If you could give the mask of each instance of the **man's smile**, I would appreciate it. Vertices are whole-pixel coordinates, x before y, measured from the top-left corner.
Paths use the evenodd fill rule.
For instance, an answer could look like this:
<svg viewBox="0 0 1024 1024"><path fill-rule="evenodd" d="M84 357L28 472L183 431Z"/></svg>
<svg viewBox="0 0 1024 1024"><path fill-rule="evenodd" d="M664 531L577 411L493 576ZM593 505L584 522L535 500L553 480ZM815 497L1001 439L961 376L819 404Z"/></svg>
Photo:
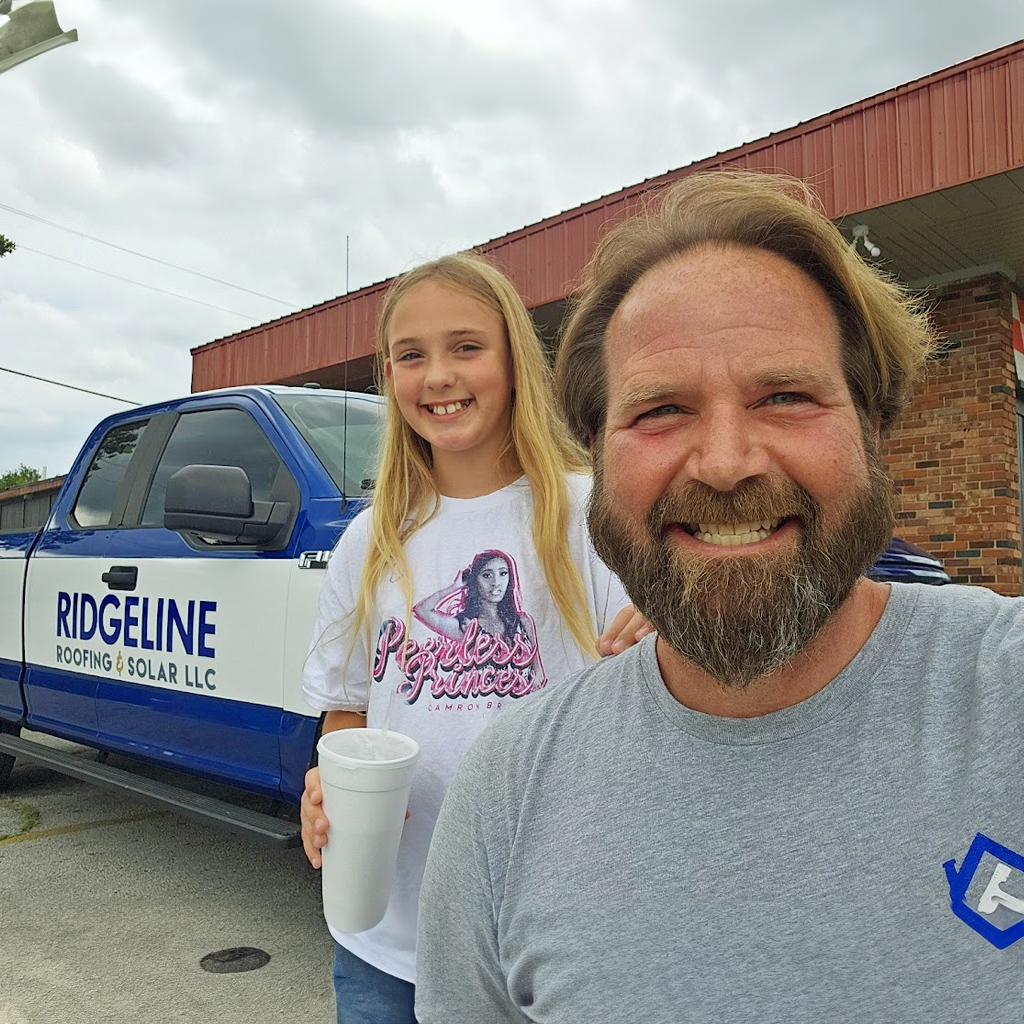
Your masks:
<svg viewBox="0 0 1024 1024"><path fill-rule="evenodd" d="M736 546L750 544L765 540L779 529L784 519L773 519L754 522L719 524L684 524L684 529L699 541L718 546Z"/></svg>

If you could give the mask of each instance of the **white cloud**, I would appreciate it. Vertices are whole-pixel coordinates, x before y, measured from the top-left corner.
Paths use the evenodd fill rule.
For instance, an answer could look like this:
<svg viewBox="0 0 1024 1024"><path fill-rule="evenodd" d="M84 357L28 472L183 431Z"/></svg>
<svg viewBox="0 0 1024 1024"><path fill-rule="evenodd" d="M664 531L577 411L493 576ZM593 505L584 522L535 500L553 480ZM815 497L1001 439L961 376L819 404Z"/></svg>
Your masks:
<svg viewBox="0 0 1024 1024"><path fill-rule="evenodd" d="M962 60L1021 36L1019 0L977 0L967 18L948 19L928 0L846 0L688 4L664 0L294 0L286 5L257 5L245 0L56 0L62 26L79 30L79 42L33 59L0 76L4 145L0 146L0 203L277 299L285 304L184 273L0 210L0 230L24 247L0 261L0 365L139 401L159 400L190 389L189 348L344 292L346 235L352 288L388 277L421 259L465 247ZM0 373L0 471L22 462L64 470L93 423L119 404ZM189 296L208 307L105 276L97 271Z"/></svg>

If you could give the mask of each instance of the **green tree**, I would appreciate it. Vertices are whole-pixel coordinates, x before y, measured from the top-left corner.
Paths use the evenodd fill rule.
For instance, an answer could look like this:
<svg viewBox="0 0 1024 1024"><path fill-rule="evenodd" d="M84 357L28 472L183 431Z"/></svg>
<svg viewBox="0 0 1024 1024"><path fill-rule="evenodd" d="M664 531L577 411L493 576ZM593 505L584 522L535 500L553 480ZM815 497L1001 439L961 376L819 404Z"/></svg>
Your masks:
<svg viewBox="0 0 1024 1024"><path fill-rule="evenodd" d="M0 475L0 492L27 484L36 482L40 480L40 472L22 463L15 469Z"/></svg>
<svg viewBox="0 0 1024 1024"><path fill-rule="evenodd" d="M16 246L14 242L5 237L4 235L0 234L0 258L15 250Z"/></svg>

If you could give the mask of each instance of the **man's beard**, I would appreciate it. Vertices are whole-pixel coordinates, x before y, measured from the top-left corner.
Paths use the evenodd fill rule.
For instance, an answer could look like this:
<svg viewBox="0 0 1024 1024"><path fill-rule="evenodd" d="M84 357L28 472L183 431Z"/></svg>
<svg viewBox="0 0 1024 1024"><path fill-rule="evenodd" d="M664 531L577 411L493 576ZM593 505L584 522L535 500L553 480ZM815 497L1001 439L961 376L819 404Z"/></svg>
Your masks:
<svg viewBox="0 0 1024 1024"><path fill-rule="evenodd" d="M664 493L649 510L641 527L635 528L620 516L604 486L601 449L595 452L594 487L589 506L589 529L597 552L621 580L629 596L670 647L724 685L740 689L780 668L801 652L846 599L863 572L887 546L894 525L892 485L881 464L872 436L864 431L868 481L856 490L838 522L825 523L820 506L805 489L790 481L748 480L730 492L719 492L697 481L678 493ZM719 550L714 557L679 551L667 536L667 528L684 524L770 522L794 517L803 531L797 553L733 554Z"/></svg>

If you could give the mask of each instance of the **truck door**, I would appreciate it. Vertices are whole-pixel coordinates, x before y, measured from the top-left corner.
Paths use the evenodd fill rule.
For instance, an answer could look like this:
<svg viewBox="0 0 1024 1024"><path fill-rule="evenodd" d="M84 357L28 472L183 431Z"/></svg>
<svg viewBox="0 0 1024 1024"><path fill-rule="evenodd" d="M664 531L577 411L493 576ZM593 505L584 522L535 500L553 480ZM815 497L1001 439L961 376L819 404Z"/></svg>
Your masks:
<svg viewBox="0 0 1024 1024"><path fill-rule="evenodd" d="M68 738L94 744L97 733L95 697L100 677L114 670L113 644L104 641L114 628L117 611L104 601L107 591L99 576L111 566L109 552L120 549L129 494L153 437L148 419L120 423L89 439L68 479L78 489L73 498L61 499L31 558L25 589L25 701L29 725Z"/></svg>

